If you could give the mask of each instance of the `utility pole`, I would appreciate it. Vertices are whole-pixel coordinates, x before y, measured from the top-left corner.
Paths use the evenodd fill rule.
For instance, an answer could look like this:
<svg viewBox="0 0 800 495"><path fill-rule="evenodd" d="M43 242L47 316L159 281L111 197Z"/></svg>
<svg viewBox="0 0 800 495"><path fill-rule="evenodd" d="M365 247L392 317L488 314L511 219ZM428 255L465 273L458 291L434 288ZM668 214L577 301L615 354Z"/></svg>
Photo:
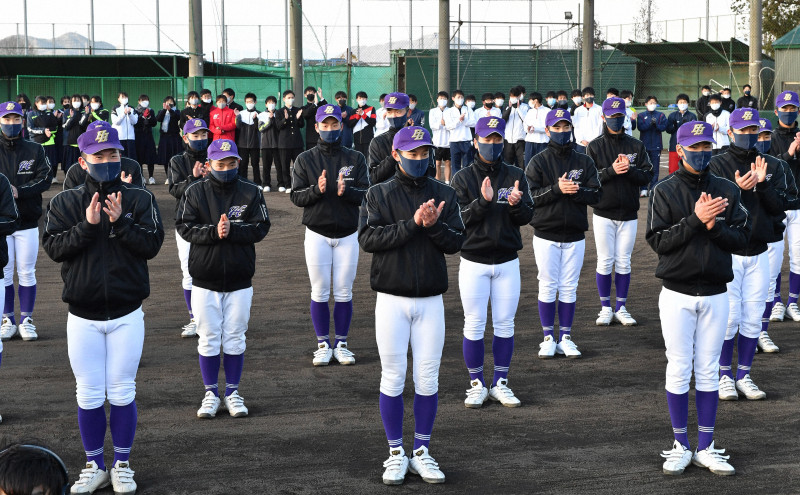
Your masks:
<svg viewBox="0 0 800 495"><path fill-rule="evenodd" d="M28 45L29 47L28 30L28 21L27 0L24 0L23 4L24 14L24 37L25 41L24 48L24 54L27 55L29 54L29 50Z"/></svg>
<svg viewBox="0 0 800 495"><path fill-rule="evenodd" d="M652 44L652 0L647 0L647 19L646 23L647 35L647 42Z"/></svg>
<svg viewBox="0 0 800 495"><path fill-rule="evenodd" d="M203 87L203 77L204 73L203 60L202 17L202 0L189 0L189 83L191 88L199 88Z"/></svg>
<svg viewBox="0 0 800 495"><path fill-rule="evenodd" d="M95 46L95 42L94 19L94 0L90 0L90 55L94 54Z"/></svg>
<svg viewBox="0 0 800 495"><path fill-rule="evenodd" d="M348 0L347 5L347 11L348 19L347 17L348 26L347 31L348 41L346 53L347 61L346 59L347 67L347 94L351 96L352 64L352 53L351 30L351 0Z"/></svg>
<svg viewBox="0 0 800 495"><path fill-rule="evenodd" d="M156 0L156 16L157 38L157 51L160 55L161 49L161 40L160 17L160 4L159 0Z"/></svg>
<svg viewBox="0 0 800 495"><path fill-rule="evenodd" d="M749 83L752 88L752 95L758 98L758 103L763 106L761 91L760 74L762 67L762 0L750 0L750 34L749 57Z"/></svg>
<svg viewBox="0 0 800 495"><path fill-rule="evenodd" d="M583 4L583 25L582 48L582 87L589 87L593 86L594 52L594 0L584 0Z"/></svg>
<svg viewBox="0 0 800 495"><path fill-rule="evenodd" d="M412 0L409 0L409 50L413 48L413 20L412 22L413 17L413 13Z"/></svg>
<svg viewBox="0 0 800 495"><path fill-rule="evenodd" d="M303 60L302 37L302 9L301 0L290 0L290 61L290 76L293 81L293 90L296 95L303 95Z"/></svg>
<svg viewBox="0 0 800 495"><path fill-rule="evenodd" d="M710 7L710 0L706 0L706 27L705 40L709 42L709 27Z"/></svg>
<svg viewBox="0 0 800 495"><path fill-rule="evenodd" d="M220 0L220 5L221 25L221 38L222 42L220 59L222 64L227 63L227 40L225 20L225 0Z"/></svg>
<svg viewBox="0 0 800 495"><path fill-rule="evenodd" d="M439 0L439 19L438 42L438 83L439 91L450 91L450 56L449 33L449 0Z"/></svg>

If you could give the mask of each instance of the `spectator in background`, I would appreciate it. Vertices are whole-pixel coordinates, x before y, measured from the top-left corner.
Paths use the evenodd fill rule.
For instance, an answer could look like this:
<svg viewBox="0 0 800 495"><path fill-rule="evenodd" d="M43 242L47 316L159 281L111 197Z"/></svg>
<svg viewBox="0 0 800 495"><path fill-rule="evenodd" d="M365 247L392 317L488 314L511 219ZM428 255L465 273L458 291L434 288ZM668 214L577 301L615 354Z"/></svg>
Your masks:
<svg viewBox="0 0 800 495"><path fill-rule="evenodd" d="M738 99L736 103L736 107L739 108L748 107L756 109L758 108L758 99L751 95L752 88L749 84L745 84L742 88L742 96Z"/></svg>
<svg viewBox="0 0 800 495"><path fill-rule="evenodd" d="M583 102L582 93L580 89L574 89L571 94L571 103L569 104L570 114L574 115L575 111L582 106Z"/></svg>
<svg viewBox="0 0 800 495"><path fill-rule="evenodd" d="M62 159L62 168L65 168L64 173L73 164L77 162L80 155L77 143L77 139L85 131L85 125L88 125L88 115L82 110L83 106L82 97L78 93L71 96L71 105L69 111L64 113L64 130L67 138Z"/></svg>
<svg viewBox="0 0 800 495"><path fill-rule="evenodd" d="M705 120L705 118L710 109L709 108L709 100L712 93L710 85L704 85L701 89L701 96L697 99L696 103L696 107L698 120Z"/></svg>
<svg viewBox="0 0 800 495"><path fill-rule="evenodd" d="M276 115L277 99L273 96L268 96L265 101L266 109L258 115L258 127L260 135L261 164L263 169L262 182L263 192L270 192L272 189L271 174L271 168L274 162L277 174L279 163L278 136L278 129L276 123Z"/></svg>
<svg viewBox="0 0 800 495"><path fill-rule="evenodd" d="M625 101L626 109L626 116L624 125L625 133L632 136L632 131L636 129L636 125L637 113L633 107L633 93L629 90L623 90L621 93L621 98Z"/></svg>
<svg viewBox="0 0 800 495"><path fill-rule="evenodd" d="M305 122L302 118L302 109L294 106L295 96L294 92L286 89L283 93L284 107L276 112L276 124L278 132L279 165L277 169L278 192L291 193L291 165L297 157L303 150L303 141L300 130Z"/></svg>
<svg viewBox="0 0 800 495"><path fill-rule="evenodd" d="M351 107L347 105L347 93L343 91L336 91L335 98L341 111L342 125L341 146L348 148L353 148L353 129L359 118L355 114L355 110Z"/></svg>
<svg viewBox="0 0 800 495"><path fill-rule="evenodd" d="M640 139L644 144L653 167L653 177L650 186L643 186L640 196L645 197L649 195L649 190L658 182L660 165L660 155L663 148L662 139L662 132L666 130L667 124L667 118L663 113L656 110L658 106L658 99L654 96L648 96L645 101L646 111L638 115L637 123L640 133Z"/></svg>
<svg viewBox="0 0 800 495"><path fill-rule="evenodd" d="M35 99L35 108L27 113L26 120L28 134L31 140L43 146L47 158L50 163L53 177L55 176L56 168L58 161L56 154L55 141L57 132L59 125L59 119L52 113L47 111L47 97L38 95Z"/></svg>
<svg viewBox="0 0 800 495"><path fill-rule="evenodd" d="M497 110L500 111L502 117L503 104L504 106L505 101L505 97L504 93L498 91L494 95L494 105Z"/></svg>
<svg viewBox="0 0 800 495"><path fill-rule="evenodd" d="M241 158L238 169L239 176L247 179L248 167L251 164L253 171L253 182L261 187L261 177L259 165L260 139L258 127L258 112L255 107L257 100L255 93L247 93L245 96L245 108L236 114L235 122L238 133L237 147Z"/></svg>
<svg viewBox="0 0 800 495"><path fill-rule="evenodd" d="M601 135L603 130L602 108L594 103L595 90L590 87L585 87L582 92L582 105L574 110L573 116L574 134L576 145L576 150L580 153L585 153L585 149L589 142Z"/></svg>
<svg viewBox="0 0 800 495"><path fill-rule="evenodd" d="M24 93L21 93L16 96L16 100L20 105L22 109L23 115L23 124L27 124L27 113L32 110L30 98ZM21 137L25 139L31 139L28 132L27 125L23 125L21 133Z"/></svg>
<svg viewBox="0 0 800 495"><path fill-rule="evenodd" d="M69 484L68 471L63 461L53 451L37 445L16 443L0 448L0 494L7 495L59 495L66 493L66 489Z"/></svg>
<svg viewBox="0 0 800 495"><path fill-rule="evenodd" d="M722 89L721 94L722 99L721 104L722 108L730 113L737 107L734 101L731 96L731 89L727 87Z"/></svg>
<svg viewBox="0 0 800 495"><path fill-rule="evenodd" d="M476 100L474 95L470 94L465 96L465 103L468 108L474 113L476 104ZM469 149L468 156L468 160L470 164L474 161L476 149L471 145ZM475 140L475 127L470 127L472 139L471 143ZM424 116L420 124L412 124L418 126L424 126ZM475 122L477 123L478 118L474 118ZM414 101L416 102L416 98Z"/></svg>
<svg viewBox="0 0 800 495"><path fill-rule="evenodd" d="M154 110L150 108L149 95L143 94L139 97L136 111L139 116L138 120L134 126L137 158L143 169L147 167L150 184L155 184L154 172L155 164L158 160L156 152L156 148L152 130L157 124L156 114Z"/></svg>
<svg viewBox="0 0 800 495"><path fill-rule="evenodd" d="M417 96L413 94L409 94L409 102L408 119L407 126L413 126L424 127L425 119L425 113L421 110L417 108L418 101ZM466 99L467 106L469 106L469 96ZM473 106L469 108L474 108L474 95L472 99Z"/></svg>
<svg viewBox="0 0 800 495"><path fill-rule="evenodd" d="M447 109L447 105L449 97L448 93L444 91L440 91L437 96L437 106L429 111L429 124L432 130L432 142L435 149L434 156L436 168L435 178L449 184L451 176L451 154L449 140L449 132L445 125L444 114ZM488 105L499 114L499 109L494 109L493 104L493 95L487 92L484 97L488 96Z"/></svg>
<svg viewBox="0 0 800 495"><path fill-rule="evenodd" d="M380 108L376 109L376 122L375 129L373 137L376 137L385 132L389 130L389 124L386 117L386 110L384 105L387 94L383 93L385 94L381 94L379 100Z"/></svg>
<svg viewBox="0 0 800 495"><path fill-rule="evenodd" d="M474 111L476 122L481 118L488 116L494 116L502 119L502 110L494 105L494 94L486 92L482 96L482 107ZM436 138L434 134L434 146L436 146ZM430 122L431 126L433 125L432 119Z"/></svg>
<svg viewBox="0 0 800 495"><path fill-rule="evenodd" d="M126 92L119 92L118 97L119 105L114 107L111 112L111 119L112 127L117 130L120 142L123 148L120 155L137 161L135 141L135 135L134 126L138 121L138 115L133 108L129 106L129 99Z"/></svg>
<svg viewBox="0 0 800 495"><path fill-rule="evenodd" d="M443 112L444 116L445 126L449 133L450 142L449 143L451 158L451 168L453 176L462 168L469 166L469 148L472 144L472 137L470 128L475 126L474 113L464 105L465 100L463 91L459 90L455 90L452 97L454 105Z"/></svg>
<svg viewBox="0 0 800 495"><path fill-rule="evenodd" d="M714 132L713 137L715 141L713 144L712 154L715 155L723 153L729 148L730 142L728 133L730 113L722 108L722 97L718 94L714 94L709 97L709 111L705 117L705 121L711 124Z"/></svg>
<svg viewBox="0 0 800 495"><path fill-rule="evenodd" d="M367 92L359 91L356 96L357 107L353 116L356 121L353 131L354 148L367 158L369 154L369 146L374 136L374 129L376 121L376 113L374 107L367 104L368 98Z"/></svg>
<svg viewBox="0 0 800 495"><path fill-rule="evenodd" d="M315 128L315 120L316 112L318 107L328 103L322 96L322 91L319 87L316 91L313 86L307 86L304 91L306 102L302 107L303 112L302 117L305 121L305 150L313 148L318 143L319 135Z"/></svg>
<svg viewBox="0 0 800 495"><path fill-rule="evenodd" d="M568 96L567 92L563 90L559 90L556 94L556 102L554 108L569 109L569 103Z"/></svg>
<svg viewBox="0 0 800 495"><path fill-rule="evenodd" d="M58 159L61 164L62 170L66 171L67 164L63 163L64 150L67 145L67 134L63 127L64 123L65 123L71 108L71 98L68 94L61 97L61 107L59 111L59 122L58 137L56 142L57 146ZM56 171L56 165L53 163L53 174L55 179Z"/></svg>
<svg viewBox="0 0 800 495"><path fill-rule="evenodd" d="M159 129L160 137L158 145L157 156L158 163L163 165L166 175L169 162L172 157L183 152L183 142L180 135L180 130L179 126L180 116L175 104L175 100L173 96L168 96L163 99L162 110L156 115L156 121L160 125ZM167 180L164 184L168 184Z"/></svg>
<svg viewBox="0 0 800 495"><path fill-rule="evenodd" d="M210 111L210 118L209 127L213 135L213 140L222 139L227 139L234 140L236 127L236 118L238 112L228 107L228 98L223 94L217 96L215 100L216 106Z"/></svg>
<svg viewBox="0 0 800 495"><path fill-rule="evenodd" d="M532 93L528 111L524 120L525 132L526 132L525 139L524 162L525 166L529 163L531 158L546 148L549 142L549 138L546 133L546 118L550 108L542 104L542 95L537 92Z"/></svg>
<svg viewBox="0 0 800 495"><path fill-rule="evenodd" d="M110 122L109 113L103 106L102 99L99 95L95 95L91 97L89 106L86 110L87 115L88 113L87 125L95 121L100 120Z"/></svg>
<svg viewBox="0 0 800 495"><path fill-rule="evenodd" d="M179 123L181 130L188 120L197 119L202 119L207 122L204 118L206 112L201 105L200 96L196 91L191 91L187 94L186 107L181 112L180 123Z"/></svg>
<svg viewBox="0 0 800 495"><path fill-rule="evenodd" d="M612 87L607 90L606 100L607 99L613 97L619 97L620 93L618 89L613 87Z"/></svg>
<svg viewBox="0 0 800 495"><path fill-rule="evenodd" d="M226 99L227 107L234 111L239 111L244 110L242 106L234 101L235 99L235 92L232 88L227 88L223 90L222 95L224 95Z"/></svg>
<svg viewBox="0 0 800 495"><path fill-rule="evenodd" d="M213 96L212 92L208 89L202 89L200 93L200 107L202 110L202 118L207 124L209 121L211 108L212 110L214 106L213 101ZM211 139L210 135L208 139Z"/></svg>
<svg viewBox="0 0 800 495"><path fill-rule="evenodd" d="M89 107L91 100L90 96L87 94L83 94L81 95L82 103L82 108L84 108Z"/></svg>
<svg viewBox="0 0 800 495"><path fill-rule="evenodd" d="M522 168L524 167L525 138L526 134L524 125L523 123L529 109L528 105L521 100L523 93L520 87L511 88L509 95L509 104L502 113L502 117L506 122L505 132L504 161L509 164ZM476 121L473 121L472 127L474 127ZM467 163L462 166L468 166Z"/></svg>
<svg viewBox="0 0 800 495"><path fill-rule="evenodd" d="M679 94L676 98L676 103L679 111L672 112L668 117L667 122L666 131L670 136L668 152L668 165L670 174L678 170L679 164L681 159L676 150L677 138L677 130L685 123L697 120L697 116L688 110L689 104L689 97L685 94Z"/></svg>

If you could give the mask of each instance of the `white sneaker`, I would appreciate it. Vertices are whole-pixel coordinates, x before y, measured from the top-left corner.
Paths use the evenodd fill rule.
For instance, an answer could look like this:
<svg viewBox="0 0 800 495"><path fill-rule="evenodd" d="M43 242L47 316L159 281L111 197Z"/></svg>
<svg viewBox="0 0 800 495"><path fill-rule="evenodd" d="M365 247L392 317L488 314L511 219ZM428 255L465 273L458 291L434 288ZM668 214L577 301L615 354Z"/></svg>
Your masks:
<svg viewBox="0 0 800 495"><path fill-rule="evenodd" d="M99 469L95 461L91 461L86 464L85 468L81 471L79 479L73 484L70 490L71 494L90 494L97 490L105 487L110 484L110 477L108 471Z"/></svg>
<svg viewBox="0 0 800 495"><path fill-rule="evenodd" d="M619 310L614 313L614 320L620 323L624 326L633 326L637 325L636 320L631 317L627 310L625 306L621 306Z"/></svg>
<svg viewBox="0 0 800 495"><path fill-rule="evenodd" d="M715 449L713 441L710 446L704 450L695 452L692 459L693 464L700 467L707 468L713 473L719 475L731 475L735 474L735 469L727 461L730 456L723 456L724 449Z"/></svg>
<svg viewBox="0 0 800 495"><path fill-rule="evenodd" d="M220 407L220 401L215 392L210 390L206 392L200 408L197 412L198 418L214 418L216 415Z"/></svg>
<svg viewBox="0 0 800 495"><path fill-rule="evenodd" d="M270 192L271 190L272 189L268 186L264 186L263 188L263 192Z"/></svg>
<svg viewBox="0 0 800 495"><path fill-rule="evenodd" d="M413 474L419 474L425 482L432 483L444 483L446 477L439 468L433 457L429 455L428 450L424 445L414 452L412 457L409 462L409 471Z"/></svg>
<svg viewBox="0 0 800 495"><path fill-rule="evenodd" d="M34 341L38 339L38 335L36 331L36 328L31 317L25 317L21 323L19 324L18 329L20 335L24 341Z"/></svg>
<svg viewBox="0 0 800 495"><path fill-rule="evenodd" d="M647 190L644 190L640 191L640 198L648 197L648 192Z"/></svg>
<svg viewBox="0 0 800 495"><path fill-rule="evenodd" d="M197 326L196 322L193 317L188 324L182 327L181 338L197 337Z"/></svg>
<svg viewBox="0 0 800 495"><path fill-rule="evenodd" d="M286 188L285 192L286 194L290 194L292 190L290 189L292 188Z"/></svg>
<svg viewBox="0 0 800 495"><path fill-rule="evenodd" d="M721 375L719 382L719 388L718 392L719 396L719 400L724 400L728 401L733 400L738 400L738 395L734 381L732 378L726 375Z"/></svg>
<svg viewBox="0 0 800 495"><path fill-rule="evenodd" d="M148 183L152 185L156 184L155 178L151 176L148 181Z"/></svg>
<svg viewBox="0 0 800 495"><path fill-rule="evenodd" d="M784 320L784 316L786 311L785 305L781 302L775 302L770 317L770 322L781 322Z"/></svg>
<svg viewBox="0 0 800 495"><path fill-rule="evenodd" d="M499 379L494 387L492 387L489 392L489 396L492 400L500 402L504 407L518 407L521 405L521 401L517 398L515 396L513 392L507 385L507 379Z"/></svg>
<svg viewBox="0 0 800 495"><path fill-rule="evenodd" d="M313 365L316 366L327 366L329 363L333 353L327 342L318 342L318 349L314 352Z"/></svg>
<svg viewBox="0 0 800 495"><path fill-rule="evenodd" d="M598 317L596 320L596 326L608 326L611 324L614 314L612 308L607 306L603 306L600 313L598 313Z"/></svg>
<svg viewBox="0 0 800 495"><path fill-rule="evenodd" d="M332 350L332 357L338 361L342 365L351 365L355 364L355 360L354 355L348 348L346 342L339 342L336 347L336 348Z"/></svg>
<svg viewBox="0 0 800 495"><path fill-rule="evenodd" d="M546 359L553 358L555 354L557 346L552 336L545 336L544 340L539 345L540 349L537 356L541 359Z"/></svg>
<svg viewBox="0 0 800 495"><path fill-rule="evenodd" d="M482 384L480 380L475 379L470 382L471 388L466 391L467 398L465 400L465 406L468 408L481 408L488 396L489 392L487 388Z"/></svg>
<svg viewBox="0 0 800 495"><path fill-rule="evenodd" d="M58 181L56 177L54 176L51 181L51 184L58 184Z"/></svg>
<svg viewBox="0 0 800 495"><path fill-rule="evenodd" d="M387 485L398 485L402 484L409 468L409 460L402 448L394 448L390 450L390 457L382 464L385 469L383 476L383 483Z"/></svg>
<svg viewBox="0 0 800 495"><path fill-rule="evenodd" d="M225 405L228 410L229 414L233 417L243 417L247 416L249 412L247 408L244 404L244 399L238 393L238 391L234 391L233 393L225 397Z"/></svg>
<svg viewBox="0 0 800 495"><path fill-rule="evenodd" d="M164 186L165 185L169 185L169 179L165 180Z"/></svg>
<svg viewBox="0 0 800 495"><path fill-rule="evenodd" d="M17 326L11 322L10 318L4 317L0 326L0 340L5 341L11 339L17 332Z"/></svg>
<svg viewBox="0 0 800 495"><path fill-rule="evenodd" d="M661 456L666 459L662 469L664 474L671 475L678 475L682 474L687 466L691 463L693 455L691 451L687 449L679 442L675 439L672 450L664 451L662 452Z"/></svg>
<svg viewBox="0 0 800 495"><path fill-rule="evenodd" d="M286 192L286 188L282 186L278 188L278 192L282 192L280 193Z"/></svg>
<svg viewBox="0 0 800 495"><path fill-rule="evenodd" d="M115 495L132 495L136 493L137 486L133 478L135 472L130 467L128 461L120 461L118 460L112 468L110 473L111 481Z"/></svg>
<svg viewBox="0 0 800 495"><path fill-rule="evenodd" d="M582 354L578 349L576 344L572 341L570 335L564 335L561 339L561 341L557 344L556 351L558 354L562 354L569 358L580 358Z"/></svg>
<svg viewBox="0 0 800 495"><path fill-rule="evenodd" d="M780 351L779 347L773 342L766 331L761 331L757 343L758 347L762 352L769 353L776 353Z"/></svg>
<svg viewBox="0 0 800 495"><path fill-rule="evenodd" d="M800 321L800 309L796 303L790 303L786 308L785 314L789 317L795 322Z"/></svg>
<svg viewBox="0 0 800 495"><path fill-rule="evenodd" d="M736 381L736 389L744 395L748 400L761 400L766 398L766 393L757 387L752 380L749 374L747 374L741 379Z"/></svg>

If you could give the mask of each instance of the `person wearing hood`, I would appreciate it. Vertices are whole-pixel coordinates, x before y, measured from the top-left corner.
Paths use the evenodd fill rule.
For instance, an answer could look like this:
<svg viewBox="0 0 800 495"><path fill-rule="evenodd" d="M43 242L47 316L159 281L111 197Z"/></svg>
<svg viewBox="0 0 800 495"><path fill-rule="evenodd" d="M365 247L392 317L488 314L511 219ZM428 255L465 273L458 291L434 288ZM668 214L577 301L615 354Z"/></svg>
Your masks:
<svg viewBox="0 0 800 495"><path fill-rule="evenodd" d="M470 380L465 406L469 408L480 408L488 397L506 407L518 407L522 403L508 386L508 375L514 347L515 318L520 295L521 284L518 252L523 248L520 227L529 223L533 217L534 207L523 170L502 160L506 122L501 117L489 116L477 120L474 144L477 150L473 163L455 174L451 183L456 192L466 232L462 247L459 271L459 290L464 312L464 323L462 349ZM494 374L489 387L484 380L484 340L488 305L492 301Z"/></svg>
<svg viewBox="0 0 800 495"><path fill-rule="evenodd" d="M310 314L316 337L316 344L312 362L314 366L327 366L332 357L343 366L355 364L354 354L348 347L347 339L353 312L352 289L358 263L359 250L357 236L359 208L369 185L366 161L361 153L342 145L343 119L340 105L324 104L317 109L315 129L320 137L316 146L298 156L292 171L291 200L296 206L303 208L302 222L305 227L305 255L311 286ZM331 346L330 335L331 310L328 304L332 292L334 301L333 318L336 342Z"/></svg>
<svg viewBox="0 0 800 495"><path fill-rule="evenodd" d="M157 160L156 147L153 135L153 128L157 125L156 112L150 106L150 100L148 95L144 94L139 96L136 112L139 116L138 120L134 126L137 158L142 168L147 167L150 184L156 184L153 175Z"/></svg>
<svg viewBox="0 0 800 495"><path fill-rule="evenodd" d="M726 151L731 143L728 134L730 113L722 107L722 97L718 94L714 94L709 97L708 102L708 110L705 116L705 121L711 124L714 132L713 155L715 156Z"/></svg>

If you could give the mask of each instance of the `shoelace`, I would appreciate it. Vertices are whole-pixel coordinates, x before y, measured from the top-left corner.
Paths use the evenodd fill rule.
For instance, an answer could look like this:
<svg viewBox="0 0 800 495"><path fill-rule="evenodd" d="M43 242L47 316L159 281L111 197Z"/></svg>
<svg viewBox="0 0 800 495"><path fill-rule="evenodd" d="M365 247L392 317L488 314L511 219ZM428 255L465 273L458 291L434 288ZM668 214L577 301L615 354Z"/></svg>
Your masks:
<svg viewBox="0 0 800 495"><path fill-rule="evenodd" d="M399 454L397 455L392 455L383 463L383 467L386 468L392 467L393 468L400 468L403 462L404 455Z"/></svg>

